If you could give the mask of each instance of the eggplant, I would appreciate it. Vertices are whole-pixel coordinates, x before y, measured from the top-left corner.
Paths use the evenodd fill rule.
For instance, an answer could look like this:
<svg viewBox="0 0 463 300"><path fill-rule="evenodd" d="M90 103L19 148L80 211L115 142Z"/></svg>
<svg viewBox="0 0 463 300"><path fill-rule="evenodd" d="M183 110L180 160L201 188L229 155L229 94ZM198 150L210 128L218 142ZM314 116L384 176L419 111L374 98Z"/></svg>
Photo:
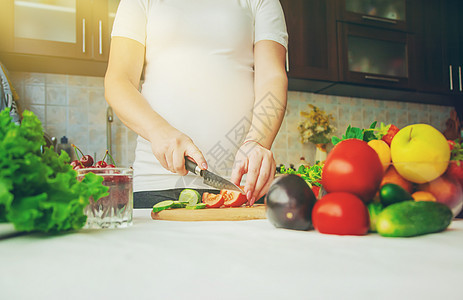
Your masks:
<svg viewBox="0 0 463 300"><path fill-rule="evenodd" d="M316 197L307 183L299 176L292 174L285 174L275 179L271 185L268 192L265 197L266 211L267 218L275 227L296 230L307 230L312 229L312 210L316 201Z"/></svg>

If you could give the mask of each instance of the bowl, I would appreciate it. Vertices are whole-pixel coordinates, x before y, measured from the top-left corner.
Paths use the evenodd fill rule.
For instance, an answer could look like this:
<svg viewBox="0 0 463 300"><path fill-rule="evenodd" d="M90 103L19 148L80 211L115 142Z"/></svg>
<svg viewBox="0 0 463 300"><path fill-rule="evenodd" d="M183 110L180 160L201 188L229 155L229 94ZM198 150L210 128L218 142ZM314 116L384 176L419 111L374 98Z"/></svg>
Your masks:
<svg viewBox="0 0 463 300"><path fill-rule="evenodd" d="M109 195L101 198L96 201L91 198L88 205L85 209L85 213L87 217L87 222L84 228L98 229L101 228L114 228L127 227L132 225L133 211L133 169L129 168L84 168L76 170L78 173L77 178L82 179L86 174L91 173L103 177L103 185L109 187Z"/></svg>

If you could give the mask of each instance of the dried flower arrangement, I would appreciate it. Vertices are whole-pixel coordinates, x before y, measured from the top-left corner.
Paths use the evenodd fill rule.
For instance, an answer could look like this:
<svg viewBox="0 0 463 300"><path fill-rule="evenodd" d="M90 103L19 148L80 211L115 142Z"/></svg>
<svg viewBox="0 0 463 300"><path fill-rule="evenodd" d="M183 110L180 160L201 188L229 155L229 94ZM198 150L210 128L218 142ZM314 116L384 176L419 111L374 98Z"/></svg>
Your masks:
<svg viewBox="0 0 463 300"><path fill-rule="evenodd" d="M310 112L301 111L301 115L305 120L300 123L298 127L302 143L310 142L316 144L326 144L330 142L331 135L333 134L336 129L331 123L334 119L331 113L326 115L326 112L311 104L307 104L311 110Z"/></svg>

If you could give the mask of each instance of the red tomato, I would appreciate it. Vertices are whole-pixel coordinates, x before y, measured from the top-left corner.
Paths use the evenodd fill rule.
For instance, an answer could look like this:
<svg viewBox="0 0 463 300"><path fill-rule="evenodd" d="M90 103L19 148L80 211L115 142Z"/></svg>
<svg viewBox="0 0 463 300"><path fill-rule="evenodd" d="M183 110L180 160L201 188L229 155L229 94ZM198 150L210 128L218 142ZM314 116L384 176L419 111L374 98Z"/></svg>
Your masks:
<svg viewBox="0 0 463 300"><path fill-rule="evenodd" d="M312 191L314 194L317 199L320 191L320 187L315 185L312 186Z"/></svg>
<svg viewBox="0 0 463 300"><path fill-rule="evenodd" d="M202 202L205 203L207 208L217 208L221 207L224 203L224 197L220 194L214 194L206 192L204 192L202 196Z"/></svg>
<svg viewBox="0 0 463 300"><path fill-rule="evenodd" d="M246 196L237 191L223 190L221 190L220 193L224 198L224 205L228 207L237 207L241 206L247 202L247 200Z"/></svg>
<svg viewBox="0 0 463 300"><path fill-rule="evenodd" d="M378 189L383 177L383 168L377 153L374 149L369 146L366 142L358 139L348 139L340 142L329 152L322 171L322 178L321 183L327 193L336 192L347 192L356 195L366 203L370 202L373 198Z"/></svg>
<svg viewBox="0 0 463 300"><path fill-rule="evenodd" d="M367 208L360 198L352 194L341 192L337 192L335 193L329 193L316 202L312 212L312 220L314 228L321 233L327 234L348 235L363 235L367 233L369 229L369 214Z"/></svg>

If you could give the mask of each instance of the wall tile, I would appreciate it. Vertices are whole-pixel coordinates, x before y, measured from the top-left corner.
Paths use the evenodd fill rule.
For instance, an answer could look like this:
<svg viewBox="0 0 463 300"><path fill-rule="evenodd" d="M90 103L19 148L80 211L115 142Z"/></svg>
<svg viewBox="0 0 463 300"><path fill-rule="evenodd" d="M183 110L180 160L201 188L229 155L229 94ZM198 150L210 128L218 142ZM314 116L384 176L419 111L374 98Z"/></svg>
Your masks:
<svg viewBox="0 0 463 300"><path fill-rule="evenodd" d="M89 77L73 75L69 75L68 78L67 82L69 86L73 86L84 87L88 86L87 82L87 78Z"/></svg>
<svg viewBox="0 0 463 300"><path fill-rule="evenodd" d="M44 100L46 99L45 94L45 89L44 85L28 85L28 84L24 86L24 94L23 101L24 105L32 104L36 104L45 105L46 101Z"/></svg>
<svg viewBox="0 0 463 300"><path fill-rule="evenodd" d="M89 124L104 126L106 126L106 114L107 104L104 97L104 89L100 88L89 88L89 104L88 115L89 113L88 120Z"/></svg>
<svg viewBox="0 0 463 300"><path fill-rule="evenodd" d="M41 122L43 128L46 124L46 115L45 111L46 107L45 105L28 105L30 106L24 107L24 108L33 112Z"/></svg>
<svg viewBox="0 0 463 300"><path fill-rule="evenodd" d="M61 126L65 129L67 122L67 108L64 106L47 106L46 111L46 119L47 125L56 125Z"/></svg>
<svg viewBox="0 0 463 300"><path fill-rule="evenodd" d="M45 74L37 73L24 73L24 83L27 85L45 85Z"/></svg>
<svg viewBox="0 0 463 300"><path fill-rule="evenodd" d="M68 86L68 105L71 106L80 106L85 107L86 110L88 108L89 100L89 93L88 88L84 87L74 86Z"/></svg>
<svg viewBox="0 0 463 300"><path fill-rule="evenodd" d="M69 116L68 125L71 126L77 125L88 124L88 111L86 107L80 106L76 106L74 107L68 107L68 112Z"/></svg>
<svg viewBox="0 0 463 300"><path fill-rule="evenodd" d="M47 105L59 105L63 106L67 105L67 98L66 87L64 86L48 86L48 84L47 83L46 92L46 101Z"/></svg>
<svg viewBox="0 0 463 300"><path fill-rule="evenodd" d="M87 77L87 83L89 87L104 87L104 78L102 77Z"/></svg>
<svg viewBox="0 0 463 300"><path fill-rule="evenodd" d="M45 82L47 86L66 86L67 84L67 75L61 74L45 74Z"/></svg>

